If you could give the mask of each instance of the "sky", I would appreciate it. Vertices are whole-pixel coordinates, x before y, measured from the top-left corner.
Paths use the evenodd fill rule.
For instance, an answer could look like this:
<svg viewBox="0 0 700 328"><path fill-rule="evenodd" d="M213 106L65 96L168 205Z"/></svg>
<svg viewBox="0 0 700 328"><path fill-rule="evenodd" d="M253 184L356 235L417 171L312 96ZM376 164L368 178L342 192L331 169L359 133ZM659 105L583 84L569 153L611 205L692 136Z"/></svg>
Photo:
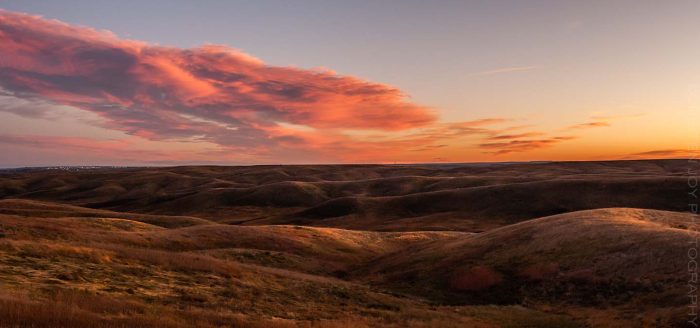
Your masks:
<svg viewBox="0 0 700 328"><path fill-rule="evenodd" d="M0 166L96 165L268 164L335 163L396 163L680 158L695 155L700 147L700 55L700 1L264 1L0 1L0 154Z"/></svg>

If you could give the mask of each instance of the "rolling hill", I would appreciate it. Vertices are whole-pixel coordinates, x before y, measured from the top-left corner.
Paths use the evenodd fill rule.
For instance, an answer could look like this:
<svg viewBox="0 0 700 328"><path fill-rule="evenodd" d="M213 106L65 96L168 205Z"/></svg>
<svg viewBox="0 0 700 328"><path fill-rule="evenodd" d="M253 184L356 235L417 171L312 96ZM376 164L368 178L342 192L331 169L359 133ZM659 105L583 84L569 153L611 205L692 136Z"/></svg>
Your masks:
<svg viewBox="0 0 700 328"><path fill-rule="evenodd" d="M209 167L53 169L8 170L0 173L0 327L371 327L684 327L688 303L689 244L699 236L696 227L697 216L683 212L688 203L687 160L456 165L393 165Z"/></svg>
<svg viewBox="0 0 700 328"><path fill-rule="evenodd" d="M298 224L364 230L395 231L428 230L452 230L478 232L532 218L581 210L611 207L628 207L680 211L685 210L686 176L689 169L699 170L698 164L682 160L660 160L654 161L583 162L440 165L339 165L216 167L190 167L8 171L0 175L0 198L16 198L49 201L97 209L158 215L187 216L232 224Z"/></svg>

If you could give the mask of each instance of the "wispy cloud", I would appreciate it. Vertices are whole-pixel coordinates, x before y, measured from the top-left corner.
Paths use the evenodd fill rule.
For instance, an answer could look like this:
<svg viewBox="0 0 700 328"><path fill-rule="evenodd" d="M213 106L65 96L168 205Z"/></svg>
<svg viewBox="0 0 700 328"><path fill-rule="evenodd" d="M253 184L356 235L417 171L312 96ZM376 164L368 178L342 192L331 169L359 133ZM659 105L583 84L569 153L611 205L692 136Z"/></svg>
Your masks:
<svg viewBox="0 0 700 328"><path fill-rule="evenodd" d="M479 148L483 149L487 153L497 155L502 155L517 152L521 152L530 151L553 146L554 145L566 141L575 139L577 137L569 136L560 136L551 138L524 140L513 140L505 142L487 143L480 144Z"/></svg>
<svg viewBox="0 0 700 328"><path fill-rule="evenodd" d="M14 146L23 146L46 151L59 151L63 153L87 153L112 159L116 158L127 159L134 161L138 161L150 158L154 158L163 159L177 157L171 152L160 151L149 149L136 149L132 140L124 139L98 139L79 137L45 136L39 135L0 135L0 144L6 144Z"/></svg>
<svg viewBox="0 0 700 328"><path fill-rule="evenodd" d="M700 154L700 150L696 149L662 149L660 150L654 150L636 153L631 154L624 158L687 158L696 157Z"/></svg>
<svg viewBox="0 0 700 328"><path fill-rule="evenodd" d="M618 121L633 118L641 117L644 114L639 113L635 114L627 114L611 115L607 115L599 114L591 116L591 121L577 124L571 125L561 130L581 130L594 128L609 127L611 126L613 121Z"/></svg>
<svg viewBox="0 0 700 328"><path fill-rule="evenodd" d="M572 125L567 128L570 129L585 129L603 127L609 127L611 124L607 122L603 121L592 121L594 122L589 122Z"/></svg>
<svg viewBox="0 0 700 328"><path fill-rule="evenodd" d="M501 134L492 136L487 138L489 140L507 140L516 139L527 138L536 137L544 135L544 133L540 132L524 132L526 133L510 134Z"/></svg>

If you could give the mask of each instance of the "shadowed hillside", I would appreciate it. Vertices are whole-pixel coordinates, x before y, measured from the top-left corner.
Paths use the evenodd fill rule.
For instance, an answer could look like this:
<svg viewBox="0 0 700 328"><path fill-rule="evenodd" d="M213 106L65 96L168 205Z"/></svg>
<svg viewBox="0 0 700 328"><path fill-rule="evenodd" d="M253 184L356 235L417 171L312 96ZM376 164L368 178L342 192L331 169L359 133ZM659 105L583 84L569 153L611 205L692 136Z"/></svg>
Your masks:
<svg viewBox="0 0 700 328"><path fill-rule="evenodd" d="M377 165L201 167L98 169L68 171L56 170L11 171L0 176L0 197L51 201L97 209L165 215L184 215L233 224L298 224L367 230L403 231L412 230L448 230L481 231L526 219L580 210L610 207L630 207L682 211L686 205L679 198L686 193L685 175L690 166L685 160L661 160L655 161L583 162L542 163L384 166Z"/></svg>
<svg viewBox="0 0 700 328"><path fill-rule="evenodd" d="M691 214L639 209L612 208L576 212L530 220L481 233L457 237L447 241L443 239L428 242L419 248L411 248L376 259L370 265L353 273L363 277L379 273L376 283L405 288L408 292L438 298L447 302L472 304L485 303L558 302L576 304L608 304L623 303L635 296L658 297L668 301L669 294L675 293L678 305L684 304L683 292L686 275L682 268L687 259L688 243L699 236L694 226L694 218ZM410 282L431 281L418 288Z"/></svg>

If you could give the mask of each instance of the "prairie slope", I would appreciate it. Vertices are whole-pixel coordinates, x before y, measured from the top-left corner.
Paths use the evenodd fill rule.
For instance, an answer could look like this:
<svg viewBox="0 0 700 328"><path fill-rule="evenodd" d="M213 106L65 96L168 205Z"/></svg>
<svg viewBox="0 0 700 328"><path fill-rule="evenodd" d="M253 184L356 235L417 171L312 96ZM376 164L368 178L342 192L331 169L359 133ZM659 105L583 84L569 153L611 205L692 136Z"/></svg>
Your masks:
<svg viewBox="0 0 700 328"><path fill-rule="evenodd" d="M435 306L413 297L401 297L338 275L338 270L350 271L384 255L439 239L450 240L469 235L452 232L378 233L321 228L286 226L240 227L214 223L180 228L167 228L127 219L87 215L82 208L53 205L65 212L66 216L37 217L0 214L0 327L67 327L86 326L109 327L372 327L429 327L433 326L456 327L516 327L525 322L533 326L579 327L580 323L568 316L515 305L471 306ZM24 207L53 207L49 204L25 201Z"/></svg>
<svg viewBox="0 0 700 328"><path fill-rule="evenodd" d="M122 218L113 211L107 218L87 209L23 201L24 207L59 207L66 215L37 217L0 213L0 284L3 291L31 291L27 296L0 295L0 303L9 298L4 309L23 312L11 314L30 323L33 306L44 306L60 312L62 307L77 306L107 326L123 325L163 326L190 326L251 325L263 322L262 326L292 326L323 323L332 326L359 322L371 326L432 326L519 327L525 324L535 327L573 327L585 325L606 327L655 325L681 326L686 304L687 242L699 235L694 230L694 218L688 214L663 211L622 208L587 210L525 221L481 233L449 232L374 232L298 226L235 226L216 223L170 228ZM117 313L91 308L93 303L116 302ZM173 319L164 323L153 316ZM64 320L81 320L81 316Z"/></svg>
<svg viewBox="0 0 700 328"><path fill-rule="evenodd" d="M697 217L690 214L661 211L621 208L611 208L575 212L526 221L482 233L449 240L437 240L378 258L366 266L353 272L352 276L378 286L451 304L537 304L567 308L582 308L615 309L621 312L634 310L638 315L634 318L638 325L651 325L658 319L666 325L681 325L687 303L687 282L689 278L687 270L689 243L700 236L696 228Z"/></svg>
<svg viewBox="0 0 700 328"><path fill-rule="evenodd" d="M63 217L90 217L117 218L131 220L169 228L190 226L214 223L201 218L182 216L165 216L131 213L125 213L106 210L100 210L76 206L57 203L18 199L2 199L0 202L0 214L20 216L37 218L38 217L48 218Z"/></svg>

